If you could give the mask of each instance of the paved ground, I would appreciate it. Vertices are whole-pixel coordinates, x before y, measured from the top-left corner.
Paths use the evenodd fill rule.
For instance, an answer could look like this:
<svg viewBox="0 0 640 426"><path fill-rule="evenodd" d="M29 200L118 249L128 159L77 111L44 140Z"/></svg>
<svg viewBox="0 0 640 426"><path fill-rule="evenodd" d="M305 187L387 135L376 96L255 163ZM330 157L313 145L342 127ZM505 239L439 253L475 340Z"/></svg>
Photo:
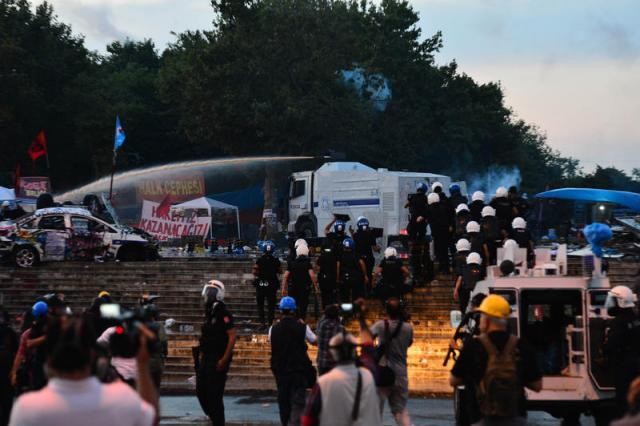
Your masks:
<svg viewBox="0 0 640 426"><path fill-rule="evenodd" d="M262 426L279 426L277 404L274 396L230 396L225 398L225 409L227 425ZM167 396L161 398L162 420L160 424L164 426L191 425L207 425L207 420L202 412L195 396ZM452 401L448 399L426 399L412 398L408 403L414 426L454 426ZM537 412L530 412L528 424L534 426L543 426L560 425L559 421L545 413ZM583 417L582 426L594 426L593 418ZM393 420L386 411L384 425L394 425Z"/></svg>

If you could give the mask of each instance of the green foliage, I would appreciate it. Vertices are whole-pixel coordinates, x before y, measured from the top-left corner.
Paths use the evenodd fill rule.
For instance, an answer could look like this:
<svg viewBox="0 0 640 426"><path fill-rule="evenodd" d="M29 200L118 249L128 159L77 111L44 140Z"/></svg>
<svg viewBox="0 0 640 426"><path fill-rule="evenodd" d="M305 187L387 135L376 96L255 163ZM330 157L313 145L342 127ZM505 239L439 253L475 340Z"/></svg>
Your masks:
<svg viewBox="0 0 640 426"><path fill-rule="evenodd" d="M0 0L0 141L3 147L0 169L11 170L19 160L26 162L26 149L38 130L44 127L50 147L53 180L58 188L72 186L107 173L111 163L115 115L120 114L128 139L119 155L119 167L126 168L190 158L268 154L321 155L330 150L345 152L349 159L379 167L448 173L458 178L485 170L490 165L518 166L523 176L523 190L531 192L581 176L578 162L551 149L541 131L515 118L505 105L502 88L496 83L479 84L459 70L455 62L438 66L433 59L443 44L441 33L424 38L419 30L417 14L405 0L383 0L378 4L363 0L213 0L212 30L178 33L175 42L159 54L151 40L112 42L103 56L86 50L82 38L73 35L69 26L59 22L46 2L32 11L28 0ZM392 99L383 113L374 109L369 100L342 82L339 72L357 67L369 75L384 75L392 89Z"/></svg>

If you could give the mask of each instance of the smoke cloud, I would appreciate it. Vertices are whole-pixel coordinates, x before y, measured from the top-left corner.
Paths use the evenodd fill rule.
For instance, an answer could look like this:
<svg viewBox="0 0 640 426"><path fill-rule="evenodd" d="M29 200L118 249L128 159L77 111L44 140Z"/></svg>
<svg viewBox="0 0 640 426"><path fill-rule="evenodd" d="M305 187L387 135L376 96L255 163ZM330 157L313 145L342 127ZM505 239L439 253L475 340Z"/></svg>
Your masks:
<svg viewBox="0 0 640 426"><path fill-rule="evenodd" d="M467 183L468 193L471 194L475 191L483 191L487 196L487 202L495 193L497 188L502 186L508 188L511 186L519 186L521 182L521 174L519 168L515 166L503 166L493 165L489 167L485 173L471 175L467 177Z"/></svg>

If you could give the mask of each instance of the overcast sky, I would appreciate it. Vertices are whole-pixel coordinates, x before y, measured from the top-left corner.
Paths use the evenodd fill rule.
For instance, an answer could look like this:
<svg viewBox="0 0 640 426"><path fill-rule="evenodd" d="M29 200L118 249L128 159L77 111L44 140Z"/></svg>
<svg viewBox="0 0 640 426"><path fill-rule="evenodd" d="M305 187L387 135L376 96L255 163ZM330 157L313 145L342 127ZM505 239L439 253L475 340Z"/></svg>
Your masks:
<svg viewBox="0 0 640 426"><path fill-rule="evenodd" d="M587 172L597 164L630 170L640 166L640 24L640 2L636 0L416 0L411 3L421 16L420 25L426 37L441 29L444 37L444 48L437 57L438 62L445 63L455 59L460 69L480 82L499 81L505 91L507 103L520 118L537 126L547 134L549 144L563 154L578 158ZM213 15L209 0L51 0L61 20L71 25L74 32L84 34L88 48L101 51L109 41L128 37L134 39L152 38L160 50L175 38L169 32L181 32L188 29L210 29Z"/></svg>

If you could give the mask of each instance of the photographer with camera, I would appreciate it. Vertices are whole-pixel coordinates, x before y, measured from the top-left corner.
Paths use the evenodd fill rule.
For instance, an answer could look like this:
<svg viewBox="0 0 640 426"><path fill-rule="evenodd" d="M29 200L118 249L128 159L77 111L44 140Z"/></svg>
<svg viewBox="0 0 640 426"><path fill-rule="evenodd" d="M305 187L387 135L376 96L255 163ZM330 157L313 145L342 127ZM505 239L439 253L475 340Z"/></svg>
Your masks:
<svg viewBox="0 0 640 426"><path fill-rule="evenodd" d="M46 333L46 364L50 380L46 387L38 391L27 393L18 398L12 410L10 426L81 426L89 425L96 426L134 426L159 424L158 397L152 382L148 367L149 357L147 341L154 336L144 325L139 325L138 344L139 351L135 354L138 372L137 393L121 381L105 384L101 383L91 373L96 354L95 335L89 322L81 318L68 318L62 317L53 319Z"/></svg>

